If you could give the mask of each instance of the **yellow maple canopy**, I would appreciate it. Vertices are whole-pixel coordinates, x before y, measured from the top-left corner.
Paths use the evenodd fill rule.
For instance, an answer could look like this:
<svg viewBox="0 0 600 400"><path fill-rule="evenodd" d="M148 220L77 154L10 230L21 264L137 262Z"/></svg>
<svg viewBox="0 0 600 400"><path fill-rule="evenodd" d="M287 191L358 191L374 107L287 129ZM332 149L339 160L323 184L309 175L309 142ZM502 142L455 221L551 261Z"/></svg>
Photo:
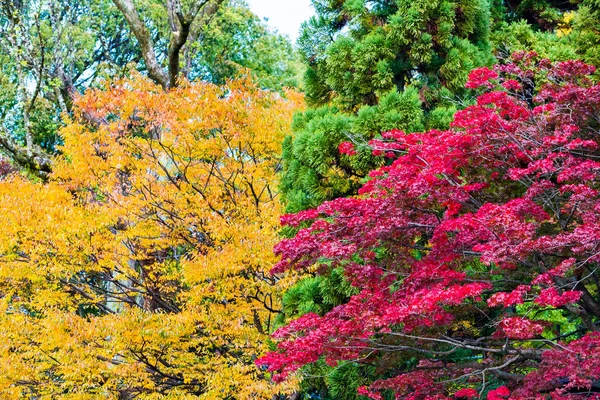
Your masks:
<svg viewBox="0 0 600 400"><path fill-rule="evenodd" d="M276 388L253 363L265 351L279 296L292 282L277 282L267 272L276 261L271 249L276 240L281 207L276 192L282 140L302 99L294 91L282 95L260 90L245 78L221 87L205 83L185 84L168 92L141 77L112 83L102 90L90 91L76 101L75 116L61 131L64 142L48 183L34 183L20 176L10 176L0 184L0 398L50 398L237 399L270 398L272 394L292 391L293 382Z"/></svg>

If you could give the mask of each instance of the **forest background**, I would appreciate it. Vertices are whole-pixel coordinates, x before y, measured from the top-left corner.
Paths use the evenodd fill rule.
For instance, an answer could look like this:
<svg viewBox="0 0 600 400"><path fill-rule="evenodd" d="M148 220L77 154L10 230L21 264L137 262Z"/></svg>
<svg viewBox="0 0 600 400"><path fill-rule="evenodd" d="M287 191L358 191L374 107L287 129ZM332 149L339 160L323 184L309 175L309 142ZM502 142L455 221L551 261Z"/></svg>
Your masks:
<svg viewBox="0 0 600 400"><path fill-rule="evenodd" d="M417 135L414 143L442 144L447 132L466 131L474 138L494 121L463 117L482 101L480 95L498 88L512 97L493 101L492 112L516 120L515 136L544 143L559 130L582 136L565 138L586 162L563 183L551 166L530 180L537 166L520 175L526 189L502 181L485 192L425 205L441 220L490 210L484 204L512 204L539 181L568 184L554 204L540 195L542 206L560 208L554 218L528 208L506 224L540 222L528 239L577 232L597 216L597 168L598 96L597 73L582 64L559 64L570 59L600 66L600 3L596 0L553 1L549 0L312 0L316 15L303 24L297 44L269 29L241 0L92 0L86 1L6 0L0 6L0 149L2 153L0 195L0 394L7 398L194 398L217 399L502 398L554 394L569 397L572 390L586 390L590 396L600 380L596 363L565 376L541 356L547 349L587 356L600 318L596 270L598 238L560 240L561 252L511 253L514 259L487 257L469 241L459 243L475 259L437 261L460 264L460 274L427 270L428 276L444 280L421 282L431 294L440 291L424 319L444 327L434 332L407 332L408 321L372 322L403 301L393 296L403 293L411 275L395 264L417 265L434 252L437 236L413 213L411 221L426 229L404 237L396 220L372 242L360 243L367 234L335 223L364 206L353 201L401 194L408 177L374 193L372 182L406 166L398 155L407 149L388 143ZM505 149L456 168L459 187L494 181L480 170L509 174L499 163L485 164ZM539 101L561 105L571 113L547 112L552 124L513 113L515 106L532 111ZM446 169L428 173L428 189L414 197L416 203L438 192L436 180L455 170ZM508 277L481 271L505 262L518 266ZM549 281L537 278L554 264L564 266L564 275ZM393 216L404 215L399 202L379 208ZM396 247L399 239L410 241L411 251L401 254ZM557 98L565 88L581 90L568 99ZM530 133L533 124L544 125L542 138ZM547 298L543 311L532 306L540 296ZM428 348L427 340L445 340L443 347ZM454 150L442 146L420 158ZM542 272L536 269L543 255L550 259ZM463 236L454 228L444 233L450 238ZM502 338L489 329L506 326ZM477 230L477 241L493 241ZM505 315L493 310L497 304L505 305ZM567 273L566 259L574 270L588 273ZM366 218L359 223L367 228L375 220ZM499 294L521 297L511 303ZM572 119L588 110L589 119ZM491 231L498 221L484 220ZM511 336L518 325L524 332Z"/></svg>

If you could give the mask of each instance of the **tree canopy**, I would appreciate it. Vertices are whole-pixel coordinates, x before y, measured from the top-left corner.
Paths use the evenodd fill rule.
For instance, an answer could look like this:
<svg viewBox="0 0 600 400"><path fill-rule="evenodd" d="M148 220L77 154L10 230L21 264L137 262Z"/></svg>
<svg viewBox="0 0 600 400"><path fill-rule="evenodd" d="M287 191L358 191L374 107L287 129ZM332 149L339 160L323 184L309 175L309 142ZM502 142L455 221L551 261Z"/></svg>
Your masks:
<svg viewBox="0 0 600 400"><path fill-rule="evenodd" d="M487 1L474 0L456 1L313 1L317 15L304 24L299 41L300 52L308 66L305 76L306 103L312 108L296 118L293 129L296 135L285 144L285 169L282 188L289 212L316 206L326 200L354 193L369 170L378 165L367 153L354 159L340 157L336 151L339 144L351 135L357 140L369 140L382 131L397 128L412 132L424 130L425 126L444 127L450 121L454 108L452 101L465 92L463 86L471 68L493 63L490 42L490 7Z"/></svg>
<svg viewBox="0 0 600 400"><path fill-rule="evenodd" d="M597 326L600 316L597 280L599 213L598 187L600 166L597 159L600 100L600 87L590 76L596 68L577 61L552 63L530 52L515 53L512 63L474 69L466 86L481 93L474 104L456 113L450 130L408 134L399 130L391 130L369 144L375 155L393 160L390 165L373 170L358 196L325 202L317 208L282 217L285 224L301 228L293 238L283 240L275 249L282 258L272 272L299 269L327 275L330 270L341 269L354 290L347 301L328 310L306 313L274 333L281 341L276 351L256 362L275 372L277 381L303 366L323 358L331 367L351 362L377 368L379 379L364 382L358 393L370 398L436 399L469 398L539 398L548 393L556 398L575 399L598 385ZM350 157L358 156L353 144L345 142L338 149Z"/></svg>
<svg viewBox="0 0 600 400"><path fill-rule="evenodd" d="M280 295L290 280L270 278L267 271L276 260L270 248L275 244L280 205L276 197L276 174L282 138L301 97L292 91L283 96L259 89L248 80L233 81L222 87L206 83L188 84L168 92L144 78L115 82L105 89L89 91L75 102L73 119L60 131L63 141L48 183L36 183L14 175L0 182L0 294L0 331L3 338L0 348L0 393L7 398L136 398L261 398L272 391L252 362L267 349L265 340L277 312ZM89 113L98 124L90 124Z"/></svg>

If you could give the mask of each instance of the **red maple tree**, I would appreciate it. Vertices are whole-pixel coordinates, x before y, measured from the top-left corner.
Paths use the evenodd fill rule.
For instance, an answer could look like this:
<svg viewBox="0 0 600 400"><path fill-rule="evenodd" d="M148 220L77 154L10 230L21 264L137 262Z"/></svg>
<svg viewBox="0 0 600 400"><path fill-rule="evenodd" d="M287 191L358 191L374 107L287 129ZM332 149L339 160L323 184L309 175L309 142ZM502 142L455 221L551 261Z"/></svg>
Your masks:
<svg viewBox="0 0 600 400"><path fill-rule="evenodd" d="M277 350L256 361L274 373L274 379L285 379L286 375L323 357L332 366L345 359L377 366L381 378L360 389L361 394L376 399L389 392L402 399L540 398L573 399L592 394L600 385L600 175L600 86L593 81L594 68L577 61L552 63L532 53L514 53L511 63L472 71L467 87L481 92L475 104L457 113L450 130L407 134L398 130L384 133L382 139L369 142L375 153L390 158L389 164L372 172L358 196L334 200L308 211L282 217L282 224L304 227L292 238L283 240L275 249L282 259L273 269L274 274L290 269L314 269L318 274L340 266L358 292L345 303L322 315L306 314L274 333L280 341ZM339 150L350 155L354 153L352 144L344 143Z"/></svg>

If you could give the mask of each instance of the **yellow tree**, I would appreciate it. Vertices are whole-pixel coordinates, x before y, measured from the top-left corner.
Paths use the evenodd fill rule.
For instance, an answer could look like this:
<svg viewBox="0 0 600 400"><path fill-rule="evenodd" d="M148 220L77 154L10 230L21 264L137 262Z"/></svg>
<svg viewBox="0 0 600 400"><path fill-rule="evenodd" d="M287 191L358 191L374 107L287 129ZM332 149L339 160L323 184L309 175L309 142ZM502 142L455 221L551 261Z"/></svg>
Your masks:
<svg viewBox="0 0 600 400"><path fill-rule="evenodd" d="M34 183L15 175L0 182L0 340L0 398L174 398L237 399L266 398L293 390L292 386L273 387L253 362L268 346L267 336L278 307L277 298L290 282L276 281L267 272L275 262L271 249L276 241L280 206L276 191L282 139L302 98L292 91L284 95L263 91L244 78L221 87L203 83L189 84L167 91L143 78L116 82L101 90L91 91L77 100L75 117L62 131L64 143L48 184Z"/></svg>

